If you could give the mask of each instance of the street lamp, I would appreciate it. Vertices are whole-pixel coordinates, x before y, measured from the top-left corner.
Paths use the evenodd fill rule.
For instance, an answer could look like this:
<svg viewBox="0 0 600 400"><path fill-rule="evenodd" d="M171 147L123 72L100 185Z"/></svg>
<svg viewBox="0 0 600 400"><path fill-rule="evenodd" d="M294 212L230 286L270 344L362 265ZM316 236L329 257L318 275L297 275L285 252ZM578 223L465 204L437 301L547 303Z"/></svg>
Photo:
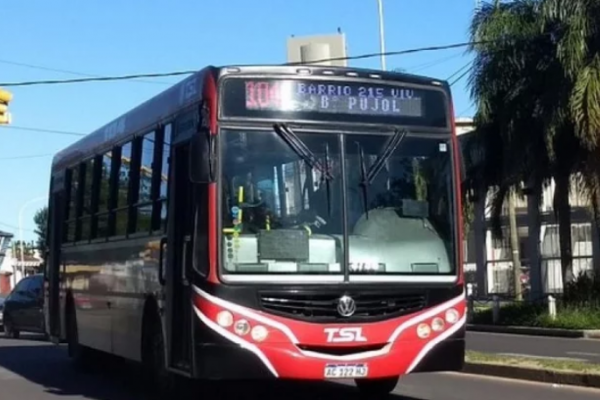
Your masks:
<svg viewBox="0 0 600 400"><path fill-rule="evenodd" d="M381 69L386 70L385 47L385 36L384 29L383 6L383 0L377 0L378 4L379 20L379 33L380 49Z"/></svg>
<svg viewBox="0 0 600 400"><path fill-rule="evenodd" d="M23 267L24 265L24 251L23 232L22 215L24 210L31 204L48 198L47 194L46 196L42 196L31 199L24 203L21 207L19 211L18 219L19 223L18 225L19 229L20 252L20 260Z"/></svg>

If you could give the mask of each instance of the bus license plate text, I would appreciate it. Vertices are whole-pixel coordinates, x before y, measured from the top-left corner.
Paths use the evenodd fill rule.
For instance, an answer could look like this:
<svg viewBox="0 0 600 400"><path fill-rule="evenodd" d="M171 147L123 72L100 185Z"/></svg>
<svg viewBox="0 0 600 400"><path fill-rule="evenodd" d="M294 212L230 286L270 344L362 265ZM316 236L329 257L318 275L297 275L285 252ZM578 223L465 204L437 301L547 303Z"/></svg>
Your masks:
<svg viewBox="0 0 600 400"><path fill-rule="evenodd" d="M326 364L324 372L324 378L334 379L357 378L365 378L368 374L368 366L365 364Z"/></svg>

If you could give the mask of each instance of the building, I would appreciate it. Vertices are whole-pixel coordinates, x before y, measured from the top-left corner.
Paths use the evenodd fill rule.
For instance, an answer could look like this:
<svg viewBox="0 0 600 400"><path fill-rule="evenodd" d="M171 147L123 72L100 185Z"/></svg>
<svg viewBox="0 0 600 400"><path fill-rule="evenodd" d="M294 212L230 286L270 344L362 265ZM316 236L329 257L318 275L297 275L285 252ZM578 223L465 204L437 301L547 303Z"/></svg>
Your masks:
<svg viewBox="0 0 600 400"><path fill-rule="evenodd" d="M0 231L0 295L10 292L11 288L11 277L13 274L12 268L12 264L7 256L9 252L10 246L11 241L14 235L8 232Z"/></svg>
<svg viewBox="0 0 600 400"><path fill-rule="evenodd" d="M347 48L345 35L339 29L337 34L317 35L298 37L293 36L288 39L287 44L287 61L290 63L297 63L302 62L317 65L323 65L345 67L347 66ZM322 61L322 60L336 59L332 61Z"/></svg>

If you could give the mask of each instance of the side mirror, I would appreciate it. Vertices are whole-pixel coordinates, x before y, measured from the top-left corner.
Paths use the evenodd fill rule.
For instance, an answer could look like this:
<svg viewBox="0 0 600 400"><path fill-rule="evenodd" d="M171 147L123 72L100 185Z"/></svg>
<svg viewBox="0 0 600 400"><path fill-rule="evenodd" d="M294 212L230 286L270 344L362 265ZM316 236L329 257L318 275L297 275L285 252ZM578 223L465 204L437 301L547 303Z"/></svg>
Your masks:
<svg viewBox="0 0 600 400"><path fill-rule="evenodd" d="M210 183L215 181L215 140L213 135L211 135L208 129L201 129L198 133L194 134L191 139L189 155L189 168L190 180L195 183Z"/></svg>

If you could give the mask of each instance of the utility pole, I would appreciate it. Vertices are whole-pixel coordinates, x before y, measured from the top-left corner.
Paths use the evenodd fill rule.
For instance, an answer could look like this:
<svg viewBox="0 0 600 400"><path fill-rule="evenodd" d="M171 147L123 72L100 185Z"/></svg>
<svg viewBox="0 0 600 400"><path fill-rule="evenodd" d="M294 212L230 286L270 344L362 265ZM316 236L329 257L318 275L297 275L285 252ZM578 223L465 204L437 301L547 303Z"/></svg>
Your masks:
<svg viewBox="0 0 600 400"><path fill-rule="evenodd" d="M379 31L380 51L381 65L381 69L385 71L386 70L385 47L384 19L383 6L383 0L377 0L378 4L379 22Z"/></svg>

